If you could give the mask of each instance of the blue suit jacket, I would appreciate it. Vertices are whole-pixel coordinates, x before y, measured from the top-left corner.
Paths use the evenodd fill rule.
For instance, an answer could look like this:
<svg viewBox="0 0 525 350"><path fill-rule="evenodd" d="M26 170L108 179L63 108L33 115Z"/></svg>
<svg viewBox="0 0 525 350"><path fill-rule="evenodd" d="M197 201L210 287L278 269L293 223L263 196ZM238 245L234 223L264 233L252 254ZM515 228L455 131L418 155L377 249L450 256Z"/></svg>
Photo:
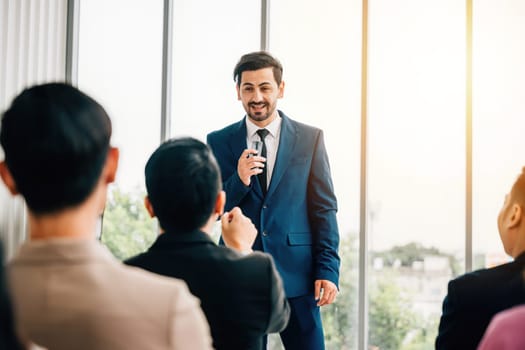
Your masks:
<svg viewBox="0 0 525 350"><path fill-rule="evenodd" d="M337 205L332 183L328 159L321 130L292 120L279 111L282 120L280 139L276 160L266 196L264 196L258 181L253 176L250 186L245 186L240 179L237 172L238 159L247 147L246 141L247 135L245 119L209 134L207 140L220 166L224 189L227 195L226 211L238 205L253 222L259 231L253 249L265 251L271 254L283 279L287 297L296 297L313 293L314 280L321 279L329 280L338 285L340 259L338 255L339 236L336 218Z"/></svg>

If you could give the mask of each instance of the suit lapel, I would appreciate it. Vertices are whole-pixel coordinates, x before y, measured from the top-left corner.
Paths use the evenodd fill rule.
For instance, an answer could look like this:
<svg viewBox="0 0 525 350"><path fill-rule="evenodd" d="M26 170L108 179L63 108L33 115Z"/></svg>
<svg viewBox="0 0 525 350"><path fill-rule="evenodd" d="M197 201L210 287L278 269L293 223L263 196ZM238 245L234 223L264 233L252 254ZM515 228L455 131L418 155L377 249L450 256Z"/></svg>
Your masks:
<svg viewBox="0 0 525 350"><path fill-rule="evenodd" d="M277 153L274 168L266 197L269 198L273 193L277 187L293 155L297 137L296 133L297 133L295 126L291 120L283 113L279 111L282 119L281 130L278 150Z"/></svg>
<svg viewBox="0 0 525 350"><path fill-rule="evenodd" d="M228 141L229 141L230 148L234 158L238 160L241 154L247 147L246 141L247 137L247 130L245 122L245 118L243 118L233 130L231 136ZM253 183L252 188L261 199L265 198L263 194L262 189L256 176L253 176L251 180Z"/></svg>
<svg viewBox="0 0 525 350"><path fill-rule="evenodd" d="M243 118L237 125L236 127L232 129L232 133L227 141L229 143L230 149L234 157L234 158L238 159L243 151L246 147L246 141L247 135L246 126Z"/></svg>

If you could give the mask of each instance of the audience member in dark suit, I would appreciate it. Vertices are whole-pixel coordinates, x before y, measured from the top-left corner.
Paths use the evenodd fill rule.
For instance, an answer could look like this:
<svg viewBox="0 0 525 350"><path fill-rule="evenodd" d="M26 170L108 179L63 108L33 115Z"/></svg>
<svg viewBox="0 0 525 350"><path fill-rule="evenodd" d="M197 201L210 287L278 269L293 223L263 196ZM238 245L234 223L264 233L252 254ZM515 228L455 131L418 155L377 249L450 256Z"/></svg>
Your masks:
<svg viewBox="0 0 525 350"><path fill-rule="evenodd" d="M23 349L15 333L15 324L12 311L12 306L6 280L4 263L3 248L0 241L0 349L12 350Z"/></svg>
<svg viewBox="0 0 525 350"><path fill-rule="evenodd" d="M141 267L152 272L182 279L187 283L191 292L199 298L211 329L215 349L234 350L261 349L264 334L284 330L289 318L289 309L281 279L270 256L261 252L253 253L251 248L257 232L250 219L244 216L238 207L224 214L225 194L221 189L221 180L219 168L210 150L204 143L192 138L181 138L165 142L153 153L147 163L145 171L147 194L145 205L151 215L158 218L162 233L148 251L125 262L130 265ZM216 245L210 237L215 223L221 215L222 234L227 247Z"/></svg>
<svg viewBox="0 0 525 350"><path fill-rule="evenodd" d="M439 333L436 340L436 349L476 349L489 323L494 315L499 312L517 305L525 303L525 293L524 282L522 273L525 266L525 167L512 187L510 192L506 197L497 221L500 237L506 253L515 259L513 261L493 268L477 270L459 277L449 282L448 293L443 303L443 311L439 327Z"/></svg>

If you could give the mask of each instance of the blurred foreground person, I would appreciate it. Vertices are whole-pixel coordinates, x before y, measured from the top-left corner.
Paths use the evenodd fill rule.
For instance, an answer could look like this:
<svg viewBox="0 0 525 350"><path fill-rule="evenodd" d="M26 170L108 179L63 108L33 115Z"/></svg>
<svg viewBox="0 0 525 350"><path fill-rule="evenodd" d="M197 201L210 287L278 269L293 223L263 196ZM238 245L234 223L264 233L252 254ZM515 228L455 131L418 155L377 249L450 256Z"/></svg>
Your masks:
<svg viewBox="0 0 525 350"><path fill-rule="evenodd" d="M521 350L525 349L525 334L523 331L523 326L525 323L525 306L516 306L512 308L501 312L495 315L488 327L486 332L482 339L478 348L480 350Z"/></svg>
<svg viewBox="0 0 525 350"><path fill-rule="evenodd" d="M207 324L197 299L190 294L184 282L166 278L122 265L94 237L97 220L104 207L108 184L114 181L118 160L118 150L110 146L111 122L103 108L95 101L72 86L58 83L32 87L22 92L3 115L0 134L0 141L5 153L5 160L0 163L0 175L12 195L21 194L28 207L29 239L9 264L9 278L19 336L51 350L191 349L211 349L211 340Z"/></svg>

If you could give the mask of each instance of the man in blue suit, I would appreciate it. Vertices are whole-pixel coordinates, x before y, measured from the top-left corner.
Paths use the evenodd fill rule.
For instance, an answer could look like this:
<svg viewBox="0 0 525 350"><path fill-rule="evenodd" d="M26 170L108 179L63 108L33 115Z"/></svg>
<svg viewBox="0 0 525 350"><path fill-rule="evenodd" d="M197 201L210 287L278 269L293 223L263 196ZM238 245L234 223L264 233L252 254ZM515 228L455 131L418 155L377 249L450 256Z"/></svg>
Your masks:
<svg viewBox="0 0 525 350"><path fill-rule="evenodd" d="M324 349L324 339L319 307L333 303L337 295L340 259L338 255L339 236L336 218L337 204L332 183L328 158L321 130L292 120L282 112L277 110L277 99L283 97L282 65L275 58L265 52L256 52L243 55L234 70L238 98L246 111L246 117L240 121L208 135L207 142L212 149L221 169L224 190L227 194L226 211L238 205L257 227L258 233L252 249L260 250L271 254L283 279L288 300L291 307L291 314L288 326L280 335L286 349L315 350ZM251 146L255 140L263 145L260 154Z"/></svg>

